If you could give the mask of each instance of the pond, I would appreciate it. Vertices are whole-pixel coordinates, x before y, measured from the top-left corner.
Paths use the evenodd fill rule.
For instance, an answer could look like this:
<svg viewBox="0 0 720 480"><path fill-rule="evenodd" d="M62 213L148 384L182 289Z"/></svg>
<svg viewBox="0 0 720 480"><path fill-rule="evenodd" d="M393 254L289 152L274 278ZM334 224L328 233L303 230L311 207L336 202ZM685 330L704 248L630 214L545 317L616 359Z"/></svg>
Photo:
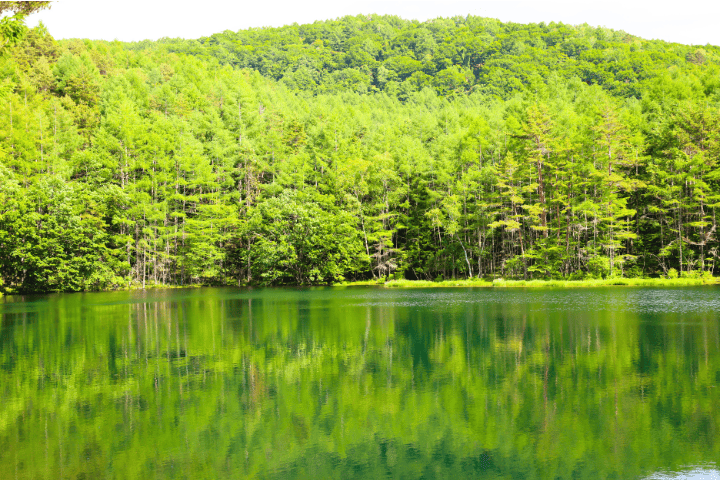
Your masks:
<svg viewBox="0 0 720 480"><path fill-rule="evenodd" d="M443 288L395 290L370 287L254 289L209 288L7 297L0 300L0 479L46 479L355 478L629 479L638 478L717 478L720 444L720 288L478 289Z"/></svg>

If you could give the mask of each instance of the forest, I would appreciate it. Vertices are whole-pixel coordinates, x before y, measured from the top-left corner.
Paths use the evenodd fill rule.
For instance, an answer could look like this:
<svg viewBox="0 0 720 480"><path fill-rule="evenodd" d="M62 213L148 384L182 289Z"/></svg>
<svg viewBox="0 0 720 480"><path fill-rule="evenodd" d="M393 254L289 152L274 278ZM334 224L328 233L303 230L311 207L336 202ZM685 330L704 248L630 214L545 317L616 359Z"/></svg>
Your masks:
<svg viewBox="0 0 720 480"><path fill-rule="evenodd" d="M56 41L43 25L27 31L20 41L0 47L0 290L24 292L81 291L168 285L310 285L385 278L434 280L456 278L573 279L625 277L697 277L717 275L720 258L716 212L720 204L720 47L674 44L587 25L517 24L473 16L416 21L372 14L277 28L228 31L197 40L167 39L129 43L77 39Z"/></svg>

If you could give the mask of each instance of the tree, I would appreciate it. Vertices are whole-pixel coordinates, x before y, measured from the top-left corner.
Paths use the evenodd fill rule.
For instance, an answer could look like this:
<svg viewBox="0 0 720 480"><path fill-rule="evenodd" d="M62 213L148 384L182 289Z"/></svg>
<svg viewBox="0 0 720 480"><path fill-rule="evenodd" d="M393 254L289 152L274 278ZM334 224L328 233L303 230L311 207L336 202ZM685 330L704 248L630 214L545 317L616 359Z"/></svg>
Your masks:
<svg viewBox="0 0 720 480"><path fill-rule="evenodd" d="M24 22L27 15L45 9L50 8L51 1L0 1L0 14L5 14L10 11L15 15L9 16L4 16L0 21L0 56L6 52L8 47L15 45L24 37L27 32L27 28Z"/></svg>

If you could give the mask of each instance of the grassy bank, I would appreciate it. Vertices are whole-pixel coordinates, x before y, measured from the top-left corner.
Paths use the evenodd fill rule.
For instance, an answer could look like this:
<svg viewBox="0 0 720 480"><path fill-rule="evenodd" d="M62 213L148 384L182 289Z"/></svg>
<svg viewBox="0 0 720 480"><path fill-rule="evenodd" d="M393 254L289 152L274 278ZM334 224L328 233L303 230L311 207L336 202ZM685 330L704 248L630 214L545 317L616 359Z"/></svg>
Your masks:
<svg viewBox="0 0 720 480"><path fill-rule="evenodd" d="M368 285L379 285L388 288L417 288L440 287L482 287L509 288L564 287L568 288L612 286L645 286L666 287L712 285L720 284L720 277L703 277L701 278L621 278L574 280L512 280L496 279L492 281L479 279L465 279L438 281L408 280L391 280L387 282L375 282L371 281L344 283L343 286Z"/></svg>

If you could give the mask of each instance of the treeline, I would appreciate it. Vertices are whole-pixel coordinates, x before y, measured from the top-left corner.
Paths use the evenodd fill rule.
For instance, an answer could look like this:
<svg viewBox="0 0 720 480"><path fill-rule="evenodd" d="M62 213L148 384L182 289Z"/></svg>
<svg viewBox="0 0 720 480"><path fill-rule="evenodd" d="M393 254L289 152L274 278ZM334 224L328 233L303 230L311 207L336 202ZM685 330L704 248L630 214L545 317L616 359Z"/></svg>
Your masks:
<svg viewBox="0 0 720 480"><path fill-rule="evenodd" d="M370 15L278 28L251 29L234 32L228 31L197 40L164 39L159 42L140 42L133 45L134 50L161 48L166 51L193 55L205 59L214 58L227 65L256 70L266 77L277 80L291 88L318 93L338 93L348 91L363 93L384 92L402 99L425 88L430 88L443 95L477 92L507 98L514 93L535 89L545 83L548 76L554 74L565 80L579 79L585 83L600 85L615 96L639 98L653 78L666 72L669 66L689 72L701 72L705 63L717 64L720 59L720 50L713 46L699 47L644 40L624 32L584 25L503 23L498 20L473 16L435 19L424 22L404 20L398 17Z"/></svg>
<svg viewBox="0 0 720 480"><path fill-rule="evenodd" d="M407 22L391 17L353 17L310 25L229 33L197 41L168 40L141 44L79 40L56 42L41 26L0 60L0 271L4 287L24 291L87 290L151 284L314 284L389 276L425 279L458 277L575 278L608 276L713 275L718 258L716 209L720 204L720 86L717 47L698 48L637 39L621 32L561 25L514 25L476 18ZM443 75L438 66L416 90L402 87L414 74L376 85L380 68L387 68L400 51L420 61L409 32L433 32L436 48L426 55L441 66L440 56L460 71L464 64L448 53L462 36L486 54L460 87L445 89L434 82ZM347 59L353 46L384 25L388 28L375 62L366 61L373 81L364 90L333 80L352 66L326 66L315 87L306 88L288 81L288 68L307 66L327 48L337 49L327 58ZM579 68L592 56L599 81L584 76ZM563 62L539 62L538 56L564 53ZM339 44L324 46L332 31L344 34ZM619 77L612 72L630 65L636 76ZM501 44L514 44L514 56L499 48ZM264 70L261 62L281 68L280 73ZM289 67L267 52L283 53ZM569 52L568 44L589 45Z"/></svg>

